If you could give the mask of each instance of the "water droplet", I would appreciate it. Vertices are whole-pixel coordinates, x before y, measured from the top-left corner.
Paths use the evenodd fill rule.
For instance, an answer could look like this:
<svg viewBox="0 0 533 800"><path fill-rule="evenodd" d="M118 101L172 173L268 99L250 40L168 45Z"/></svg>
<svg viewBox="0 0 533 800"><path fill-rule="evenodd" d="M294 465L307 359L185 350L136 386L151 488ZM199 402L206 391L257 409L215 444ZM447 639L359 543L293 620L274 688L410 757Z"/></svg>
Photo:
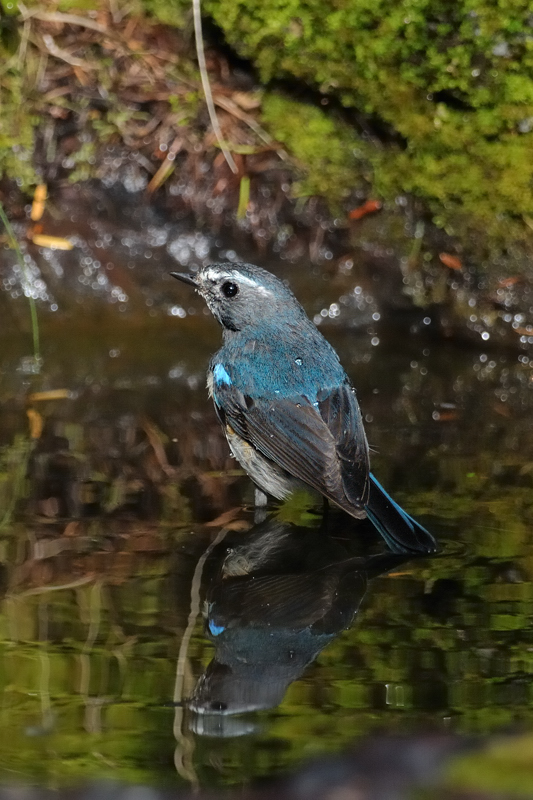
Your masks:
<svg viewBox="0 0 533 800"><path fill-rule="evenodd" d="M299 366L303 365L301 364L303 363L301 358L296 358L295 360L295 364L297 364Z"/></svg>

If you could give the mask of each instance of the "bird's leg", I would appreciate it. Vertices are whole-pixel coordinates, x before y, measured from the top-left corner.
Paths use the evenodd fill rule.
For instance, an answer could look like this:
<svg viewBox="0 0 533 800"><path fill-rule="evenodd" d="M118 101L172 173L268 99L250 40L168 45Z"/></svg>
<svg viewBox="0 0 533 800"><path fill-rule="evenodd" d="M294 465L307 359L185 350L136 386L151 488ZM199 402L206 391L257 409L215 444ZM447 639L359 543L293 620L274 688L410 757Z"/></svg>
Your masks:
<svg viewBox="0 0 533 800"><path fill-rule="evenodd" d="M262 490L255 486L254 505L254 524L260 524L266 519L267 513L268 496Z"/></svg>

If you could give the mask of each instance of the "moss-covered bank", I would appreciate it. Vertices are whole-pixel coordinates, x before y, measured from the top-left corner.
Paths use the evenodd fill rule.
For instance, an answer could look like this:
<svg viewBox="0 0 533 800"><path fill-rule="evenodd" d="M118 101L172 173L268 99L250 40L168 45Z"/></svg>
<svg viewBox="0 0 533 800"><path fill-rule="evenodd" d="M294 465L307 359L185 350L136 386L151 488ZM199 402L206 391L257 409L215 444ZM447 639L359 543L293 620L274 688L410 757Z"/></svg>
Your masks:
<svg viewBox="0 0 533 800"><path fill-rule="evenodd" d="M254 61L264 83L274 78L295 77L384 122L402 143L373 153L376 187L386 195L407 190L425 198L441 223L468 222L474 227L485 226L505 236L521 235L525 217L533 216L533 17L529 0L495 2L491 0L406 0L400 1L337 0L326 4L321 0L260 0L208 0L204 5L236 51Z"/></svg>
<svg viewBox="0 0 533 800"><path fill-rule="evenodd" d="M485 239L500 246L533 238L533 19L528 0L459 0L453 4L440 0L379 1L265 0L204 0L202 9L220 28L232 48L253 62L266 89L258 119L295 157L302 170L294 194L323 194L336 205L354 191L391 200L406 193L422 199L437 223L469 245L474 233L479 254ZM62 159L76 180L94 171L98 141L121 138L128 143L150 128L150 119L165 101L173 132L194 121L203 137L206 122L191 42L190 0L141 0L125 14L100 2L52 2L32 5L32 22L16 16L13 5L5 0L0 27L0 170L27 187L43 177L32 168L34 142L39 141L40 155L51 162L50 127L67 127L76 114L79 130L86 125L85 141ZM304 104L278 92L277 79L295 79L339 101L358 121L352 126L326 106ZM76 48L72 36L65 46L65 25L51 19L58 13L74 13L101 27L100 41L89 40L84 51ZM142 32L138 20L145 15L183 32L178 45L172 33ZM65 66L65 77L43 85L43 65ZM149 61L164 40L163 51L176 53L175 61ZM124 100L124 81L127 71L137 69L136 83ZM197 127L180 151L193 150L199 138ZM69 80L77 85L77 96L61 90ZM247 148L248 140L232 141ZM221 81L216 69L211 81Z"/></svg>

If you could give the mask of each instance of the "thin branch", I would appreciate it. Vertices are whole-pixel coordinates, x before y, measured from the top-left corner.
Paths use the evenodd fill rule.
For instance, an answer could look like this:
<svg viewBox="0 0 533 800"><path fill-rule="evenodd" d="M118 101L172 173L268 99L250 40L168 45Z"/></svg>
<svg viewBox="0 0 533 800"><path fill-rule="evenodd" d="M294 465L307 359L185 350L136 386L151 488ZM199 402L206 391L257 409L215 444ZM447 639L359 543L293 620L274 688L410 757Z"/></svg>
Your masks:
<svg viewBox="0 0 533 800"><path fill-rule="evenodd" d="M214 99L215 104L221 107L233 116L246 124L267 146L272 147L281 159L286 161L289 160L289 156L283 149L250 115L243 111L231 99L218 94Z"/></svg>
<svg viewBox="0 0 533 800"><path fill-rule="evenodd" d="M202 29L201 14L201 0L192 0L196 49L203 90L212 127L220 147L228 165L234 174L238 174L238 169L230 152L225 146L214 103L208 76L205 58Z"/></svg>
<svg viewBox="0 0 533 800"><path fill-rule="evenodd" d="M73 66L82 68L83 69L95 69L96 67L88 62L78 58L72 55L67 51L57 46L52 36L48 34L42 34L42 40L48 52L55 57Z"/></svg>
<svg viewBox="0 0 533 800"><path fill-rule="evenodd" d="M31 18L46 22L54 22L64 24L68 24L91 29L104 34L108 33L107 27L89 18L82 17L77 15L59 12L47 12L36 9L27 9L23 3L19 3L19 9L23 20L25 21Z"/></svg>

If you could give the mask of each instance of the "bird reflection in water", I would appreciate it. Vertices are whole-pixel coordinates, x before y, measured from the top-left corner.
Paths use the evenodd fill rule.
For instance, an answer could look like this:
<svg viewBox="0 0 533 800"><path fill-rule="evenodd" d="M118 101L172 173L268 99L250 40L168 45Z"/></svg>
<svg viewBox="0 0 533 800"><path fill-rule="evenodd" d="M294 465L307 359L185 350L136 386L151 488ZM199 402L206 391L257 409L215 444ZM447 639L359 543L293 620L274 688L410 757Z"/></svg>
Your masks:
<svg viewBox="0 0 533 800"><path fill-rule="evenodd" d="M213 736L233 736L250 732L250 723L232 719L232 715L272 708L280 704L289 685L298 678L326 645L351 625L365 594L369 580L392 569L413 556L395 554L361 555L361 537L354 537L344 515L329 515L319 528L302 527L270 518L255 527L244 537L229 543L227 539L213 551L206 573L210 573L205 607L206 633L215 645L215 656L199 680L186 705L193 713L189 726L197 733Z"/></svg>

